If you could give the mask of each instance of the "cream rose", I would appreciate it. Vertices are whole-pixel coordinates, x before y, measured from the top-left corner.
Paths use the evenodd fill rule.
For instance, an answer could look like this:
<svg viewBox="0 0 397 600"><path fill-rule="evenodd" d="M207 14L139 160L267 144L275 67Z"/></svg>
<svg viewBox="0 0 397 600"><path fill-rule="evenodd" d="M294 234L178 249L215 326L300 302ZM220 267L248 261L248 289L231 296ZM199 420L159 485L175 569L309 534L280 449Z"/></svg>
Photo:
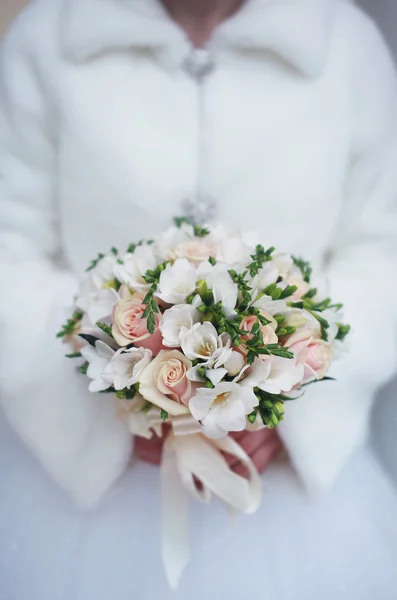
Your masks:
<svg viewBox="0 0 397 600"><path fill-rule="evenodd" d="M174 416L189 413L189 409L187 405L191 397L194 392L192 384L187 375L188 370L192 367L192 362L188 359L178 350L161 351L158 355L141 373L139 379L139 390L141 395L148 401L169 413L169 415Z"/></svg>
<svg viewBox="0 0 397 600"><path fill-rule="evenodd" d="M304 382L313 379L322 379L326 374L329 369L332 356L332 348L330 344L320 338L319 332L314 329L307 329L294 333L288 340L286 346L295 353L297 360L300 364L304 364L305 369L304 374Z"/></svg>
<svg viewBox="0 0 397 600"><path fill-rule="evenodd" d="M113 312L113 320L112 333L117 343L121 346L126 346L132 344L137 347L142 347L150 349L154 355L158 353L162 345L162 337L159 328L160 314L155 314L156 324L154 333L150 334L147 328L147 319L142 316L146 308L142 302L144 297L141 293L136 293L119 300L115 306Z"/></svg>

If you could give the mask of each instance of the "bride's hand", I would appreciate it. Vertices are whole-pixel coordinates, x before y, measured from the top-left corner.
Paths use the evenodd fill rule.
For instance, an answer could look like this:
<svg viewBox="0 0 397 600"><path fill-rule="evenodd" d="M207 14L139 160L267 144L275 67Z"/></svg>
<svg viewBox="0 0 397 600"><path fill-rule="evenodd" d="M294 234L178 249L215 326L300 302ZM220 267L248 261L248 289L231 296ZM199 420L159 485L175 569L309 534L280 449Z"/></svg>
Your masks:
<svg viewBox="0 0 397 600"><path fill-rule="evenodd" d="M280 438L275 430L264 429L254 432L243 431L231 434L232 436L241 446L250 457L259 472L262 473L277 455L281 453L283 448ZM151 440L135 437L135 453L141 460L156 465L160 465L163 443L164 439L154 436ZM226 457L234 472L245 476L246 471L242 464L233 457Z"/></svg>

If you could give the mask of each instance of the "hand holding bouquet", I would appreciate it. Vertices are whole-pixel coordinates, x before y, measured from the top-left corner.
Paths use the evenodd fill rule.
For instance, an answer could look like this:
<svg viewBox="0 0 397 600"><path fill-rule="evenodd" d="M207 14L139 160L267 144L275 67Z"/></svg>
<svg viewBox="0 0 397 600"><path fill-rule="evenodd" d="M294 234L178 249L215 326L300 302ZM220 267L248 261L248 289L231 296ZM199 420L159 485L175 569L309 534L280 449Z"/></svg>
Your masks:
<svg viewBox="0 0 397 600"><path fill-rule="evenodd" d="M89 391L107 393L116 401L118 415L125 420L132 434L147 438L167 432L162 459L162 477L164 500L164 559L169 582L175 586L187 558L187 550L181 542L176 550L172 537L179 530L183 536L184 520L175 520L176 498L182 514L186 506L185 490L200 500L208 501L212 493L233 507L245 512L253 512L260 504L260 481L254 464L229 433L276 427L284 418L285 404L298 398L308 385L325 378L331 364L349 330L342 322L339 305L321 296L311 282L311 267L301 259L259 245L253 246L240 234L230 234L220 227L210 231L177 218L175 226L153 240L132 244L124 254L114 249L107 255L98 255L88 269L76 301L75 311L58 335L71 344L73 352L67 356L81 361L79 368L89 381ZM225 461L224 453L230 454L247 467L249 479L234 473Z"/></svg>

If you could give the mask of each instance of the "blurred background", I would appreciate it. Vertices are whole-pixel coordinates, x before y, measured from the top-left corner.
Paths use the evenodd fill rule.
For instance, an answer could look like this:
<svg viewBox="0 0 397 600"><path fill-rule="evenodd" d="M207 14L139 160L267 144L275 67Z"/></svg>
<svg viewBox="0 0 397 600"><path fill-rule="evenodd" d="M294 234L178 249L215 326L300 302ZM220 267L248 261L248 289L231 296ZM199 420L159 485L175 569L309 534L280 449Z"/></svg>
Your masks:
<svg viewBox="0 0 397 600"><path fill-rule="evenodd" d="M378 454L397 483L397 378L380 393L379 401L376 403L373 415L372 442ZM397 64L397 0L361 0L357 3L375 18L382 30L392 50ZM0 0L0 37L5 30L11 20L27 2L27 0Z"/></svg>

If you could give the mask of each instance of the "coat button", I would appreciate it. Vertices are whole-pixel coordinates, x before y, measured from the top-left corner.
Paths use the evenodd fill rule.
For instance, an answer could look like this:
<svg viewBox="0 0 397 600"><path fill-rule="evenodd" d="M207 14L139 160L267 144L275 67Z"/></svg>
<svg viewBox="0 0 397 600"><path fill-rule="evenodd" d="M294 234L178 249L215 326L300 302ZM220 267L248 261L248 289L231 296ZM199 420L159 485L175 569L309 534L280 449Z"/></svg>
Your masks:
<svg viewBox="0 0 397 600"><path fill-rule="evenodd" d="M214 60L212 54L208 50L201 48L194 48L184 62L184 68L187 73L195 80L200 81L210 74L214 70L215 66Z"/></svg>

